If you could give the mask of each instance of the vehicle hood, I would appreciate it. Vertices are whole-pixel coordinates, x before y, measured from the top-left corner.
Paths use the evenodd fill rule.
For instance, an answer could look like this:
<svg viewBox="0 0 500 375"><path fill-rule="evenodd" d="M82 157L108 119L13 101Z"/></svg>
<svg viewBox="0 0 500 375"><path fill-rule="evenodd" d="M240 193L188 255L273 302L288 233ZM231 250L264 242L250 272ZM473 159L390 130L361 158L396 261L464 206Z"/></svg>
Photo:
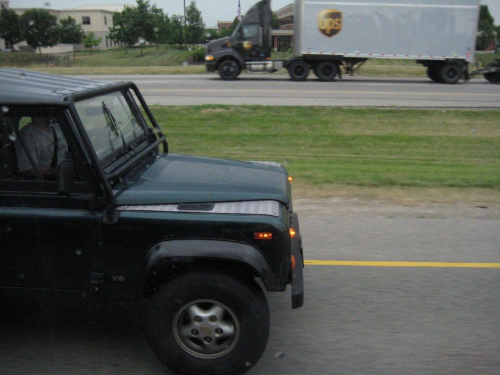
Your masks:
<svg viewBox="0 0 500 375"><path fill-rule="evenodd" d="M205 50L206 54L208 54L212 52L216 52L222 50L222 49L227 48L228 43L232 42L231 41L231 37L227 36L229 37L226 37L210 41L205 46Z"/></svg>
<svg viewBox="0 0 500 375"><path fill-rule="evenodd" d="M148 159L123 178L121 183L115 186L114 193L117 205L152 205L167 204L221 202L249 201L260 200L275 200L288 205L290 201L290 189L288 181L288 174L285 168L276 163L270 165L253 162L243 162L181 155L166 154Z"/></svg>

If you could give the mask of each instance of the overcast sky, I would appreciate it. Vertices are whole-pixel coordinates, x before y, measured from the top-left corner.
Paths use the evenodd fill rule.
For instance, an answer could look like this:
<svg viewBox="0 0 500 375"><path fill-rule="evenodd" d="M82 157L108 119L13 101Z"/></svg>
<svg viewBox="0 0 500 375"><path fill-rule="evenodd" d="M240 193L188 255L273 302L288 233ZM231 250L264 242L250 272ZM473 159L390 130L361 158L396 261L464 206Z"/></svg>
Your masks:
<svg viewBox="0 0 500 375"><path fill-rule="evenodd" d="M216 26L218 20L228 21L232 21L236 15L238 0L196 0L196 5L201 12L206 26L209 27ZM136 4L136 0L33 0L10 0L10 7L15 8L30 8L34 7L43 8L62 9L76 7L83 5L108 4ZM184 1L188 5L191 0L150 0L150 4L155 4L170 16L175 14L182 15ZM500 0L481 0L481 3L488 5L490 11L495 20L495 24L500 24ZM275 11L294 1L292 0L272 0L272 9ZM243 15L257 0L240 0Z"/></svg>

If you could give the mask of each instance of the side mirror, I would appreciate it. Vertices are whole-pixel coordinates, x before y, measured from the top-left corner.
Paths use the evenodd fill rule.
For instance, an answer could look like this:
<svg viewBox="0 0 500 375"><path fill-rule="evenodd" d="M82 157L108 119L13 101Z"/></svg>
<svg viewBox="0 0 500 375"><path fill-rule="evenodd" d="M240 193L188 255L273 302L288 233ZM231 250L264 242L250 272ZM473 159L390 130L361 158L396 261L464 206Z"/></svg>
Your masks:
<svg viewBox="0 0 500 375"><path fill-rule="evenodd" d="M75 169L74 160L66 159L59 163L56 169L57 187L57 193L64 195L68 195L74 190L75 180Z"/></svg>

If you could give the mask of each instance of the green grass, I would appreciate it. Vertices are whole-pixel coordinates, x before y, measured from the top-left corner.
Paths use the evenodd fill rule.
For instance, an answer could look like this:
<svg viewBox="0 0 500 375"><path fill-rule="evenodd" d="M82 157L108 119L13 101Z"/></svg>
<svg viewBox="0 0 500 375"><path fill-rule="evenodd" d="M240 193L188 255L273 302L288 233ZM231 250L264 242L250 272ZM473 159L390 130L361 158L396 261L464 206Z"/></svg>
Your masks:
<svg viewBox="0 0 500 375"><path fill-rule="evenodd" d="M162 66L180 66L186 64L204 63L196 60L200 58L195 57L194 50L178 49L162 46L158 47L154 46L145 46L142 50L141 54L141 47L123 48L116 48L100 51L81 51L74 53L58 55L47 55L35 53L0 53L0 66L35 67L43 68L64 67L82 67L86 68L103 67L117 67L121 68L136 67L148 68Z"/></svg>
<svg viewBox="0 0 500 375"><path fill-rule="evenodd" d="M500 191L500 111L389 110L375 109L345 109L310 107L220 106L163 107L154 106L153 111L168 138L171 152L244 160L269 160L283 163L301 187L320 189L332 185L367 187L475 188L479 188Z"/></svg>
<svg viewBox="0 0 500 375"><path fill-rule="evenodd" d="M178 73L191 74L200 74L205 72L201 55L185 49L177 49L163 45L158 47L154 46L145 46L141 52L141 47L133 47L128 49L120 48L91 52L83 51L73 54L57 56L41 55L34 53L0 53L0 67L16 67L61 74L174 74ZM426 77L426 68L418 64L413 60L370 59L355 73L356 75L371 76L414 77ZM477 66L471 66L471 70L485 66L495 58L500 58L500 54L477 55ZM273 59L287 59L292 55L288 53L273 53ZM282 69L282 73L286 74L286 70Z"/></svg>

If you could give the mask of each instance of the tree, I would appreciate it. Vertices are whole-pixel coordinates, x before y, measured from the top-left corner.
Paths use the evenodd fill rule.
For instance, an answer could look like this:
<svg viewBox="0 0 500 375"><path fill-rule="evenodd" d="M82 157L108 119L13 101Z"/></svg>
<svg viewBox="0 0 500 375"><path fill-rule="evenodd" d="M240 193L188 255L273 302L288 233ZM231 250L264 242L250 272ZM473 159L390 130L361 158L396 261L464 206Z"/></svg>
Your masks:
<svg viewBox="0 0 500 375"><path fill-rule="evenodd" d="M194 0L191 0L190 4L186 11L186 19L185 42L192 45L200 43L203 39L205 27L201 13L198 9Z"/></svg>
<svg viewBox="0 0 500 375"><path fill-rule="evenodd" d="M113 15L113 27L109 29L109 38L117 43L124 44L126 48L125 52L128 53L128 47L132 46L137 42L140 35L139 31L135 27L133 20L135 15L131 7L127 7L121 12L115 12Z"/></svg>
<svg viewBox="0 0 500 375"><path fill-rule="evenodd" d="M28 45L34 49L39 49L41 55L41 47L50 47L55 45L59 42L60 36L60 30L57 23L57 18L44 9L28 9L20 18L20 26L21 38L26 41Z"/></svg>
<svg viewBox="0 0 500 375"><path fill-rule="evenodd" d="M164 14L162 9L159 9L153 6L153 26L154 33L151 42L156 44L158 50L160 44L168 44L168 36L170 29L170 20L168 15Z"/></svg>
<svg viewBox="0 0 500 375"><path fill-rule="evenodd" d="M168 36L168 40L169 44L182 44L183 42L183 36L182 32L183 28L183 16L173 15L170 20L170 30Z"/></svg>
<svg viewBox="0 0 500 375"><path fill-rule="evenodd" d="M219 38L218 31L217 29L213 28L209 28L204 30L204 38L205 42L217 39Z"/></svg>
<svg viewBox="0 0 500 375"><path fill-rule="evenodd" d="M223 29L220 34L220 37L224 37L232 35L232 34L240 22L237 17L235 17L230 27L226 29Z"/></svg>
<svg viewBox="0 0 500 375"><path fill-rule="evenodd" d="M69 16L65 19L60 20L61 27L60 25L61 35L60 42L68 44L78 44L82 43L82 42L85 37L85 33L83 30L82 26L76 23L76 20Z"/></svg>
<svg viewBox="0 0 500 375"><path fill-rule="evenodd" d="M476 49L483 50L490 46L494 43L495 39L495 30L494 19L491 14L487 5L480 5L480 13L479 17L478 30L480 35L477 39L477 44Z"/></svg>
<svg viewBox="0 0 500 375"><path fill-rule="evenodd" d="M94 47L98 46L101 43L102 39L101 37L97 38L96 37L94 33L95 32L91 32L87 34L83 40L83 42L84 46L90 50Z"/></svg>
<svg viewBox="0 0 500 375"><path fill-rule="evenodd" d="M22 41L19 24L20 20L18 15L16 14L14 10L3 8L0 13L0 38L3 38L8 45L12 46Z"/></svg>
<svg viewBox="0 0 500 375"><path fill-rule="evenodd" d="M277 16L276 12L272 12L271 27L273 29L280 29L281 25L280 26L280 22Z"/></svg>
<svg viewBox="0 0 500 375"><path fill-rule="evenodd" d="M153 9L150 4L149 0L136 0L138 5L134 8L132 8L132 27L134 31L138 34L136 42L139 42L141 45L141 57L142 55L142 47L145 42L154 42L155 37L154 28L154 18Z"/></svg>
<svg viewBox="0 0 500 375"><path fill-rule="evenodd" d="M122 43L129 47L139 42L141 45L141 56L142 54L142 47L145 42L155 43L157 36L155 32L155 18L160 14L160 10L155 7L157 6L152 7L149 0L137 0L137 5L134 7L126 7L121 13L115 12L113 16L113 22L114 26L110 29L110 38L117 42Z"/></svg>

